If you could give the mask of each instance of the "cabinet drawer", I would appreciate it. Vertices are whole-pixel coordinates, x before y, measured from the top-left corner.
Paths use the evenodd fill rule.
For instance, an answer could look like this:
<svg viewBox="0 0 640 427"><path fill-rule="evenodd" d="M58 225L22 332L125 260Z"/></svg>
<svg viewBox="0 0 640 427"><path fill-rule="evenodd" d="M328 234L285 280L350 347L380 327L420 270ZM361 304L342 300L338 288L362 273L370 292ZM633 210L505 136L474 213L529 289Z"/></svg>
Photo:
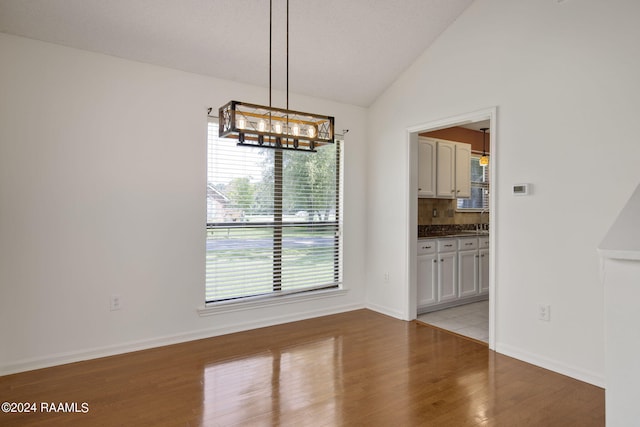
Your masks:
<svg viewBox="0 0 640 427"><path fill-rule="evenodd" d="M475 238L462 238L458 239L458 249L461 250L474 250L478 248L478 239L474 237Z"/></svg>
<svg viewBox="0 0 640 427"><path fill-rule="evenodd" d="M482 249L489 248L489 237L482 237L478 239L479 241L479 248Z"/></svg>
<svg viewBox="0 0 640 427"><path fill-rule="evenodd" d="M436 241L434 240L424 240L420 241L419 239L417 249L417 255L431 254L436 252Z"/></svg>
<svg viewBox="0 0 640 427"><path fill-rule="evenodd" d="M454 252L457 250L456 241L455 239L444 239L442 240L438 240L438 252Z"/></svg>

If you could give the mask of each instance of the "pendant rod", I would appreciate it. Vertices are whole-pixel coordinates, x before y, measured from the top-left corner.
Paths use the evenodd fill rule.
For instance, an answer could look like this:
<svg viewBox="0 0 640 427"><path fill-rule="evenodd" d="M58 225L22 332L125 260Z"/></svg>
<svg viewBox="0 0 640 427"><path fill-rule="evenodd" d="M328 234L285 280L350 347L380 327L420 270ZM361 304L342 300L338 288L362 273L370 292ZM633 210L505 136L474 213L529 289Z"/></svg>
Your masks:
<svg viewBox="0 0 640 427"><path fill-rule="evenodd" d="M286 5L286 107L287 113L286 120L286 124L287 130L289 127L289 113L288 115L289 107L289 0L287 0ZM289 140L287 138L287 145Z"/></svg>
<svg viewBox="0 0 640 427"><path fill-rule="evenodd" d="M272 4L273 0L270 0L270 10L269 33L269 107L272 108Z"/></svg>
<svg viewBox="0 0 640 427"><path fill-rule="evenodd" d="M486 131L489 129L487 128L483 128L479 129L483 132L483 156L485 156L486 150Z"/></svg>
<svg viewBox="0 0 640 427"><path fill-rule="evenodd" d="M289 0L287 0L286 5L287 10L286 11L286 109L289 110Z"/></svg>
<svg viewBox="0 0 640 427"><path fill-rule="evenodd" d="M270 8L269 31L269 110L270 108L269 115L269 119L268 128L270 132L272 129L272 114L271 110L272 106L272 23L273 17L272 6L273 0L270 0Z"/></svg>

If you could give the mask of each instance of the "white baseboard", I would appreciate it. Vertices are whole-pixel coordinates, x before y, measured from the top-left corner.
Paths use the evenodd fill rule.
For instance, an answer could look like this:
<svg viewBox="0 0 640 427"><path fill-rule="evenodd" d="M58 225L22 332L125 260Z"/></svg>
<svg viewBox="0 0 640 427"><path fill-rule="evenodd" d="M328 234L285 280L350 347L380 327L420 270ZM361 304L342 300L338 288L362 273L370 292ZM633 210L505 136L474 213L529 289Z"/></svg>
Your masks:
<svg viewBox="0 0 640 427"><path fill-rule="evenodd" d="M71 352L62 353L40 358L36 358L0 365L0 376L82 361L175 344L201 339L270 326L361 309L366 308L361 304L347 304L324 309L288 314L217 328L211 328L149 339L133 341L119 344Z"/></svg>
<svg viewBox="0 0 640 427"><path fill-rule="evenodd" d="M555 372L605 389L605 376L601 374L576 368L546 357L528 352L516 347L511 346L506 344L496 343L496 352L512 357L517 359Z"/></svg>
<svg viewBox="0 0 640 427"><path fill-rule="evenodd" d="M404 313L394 310L392 310L386 307L382 306L369 302L367 302L366 307L366 308L386 315L392 317L402 320L406 320L404 317Z"/></svg>

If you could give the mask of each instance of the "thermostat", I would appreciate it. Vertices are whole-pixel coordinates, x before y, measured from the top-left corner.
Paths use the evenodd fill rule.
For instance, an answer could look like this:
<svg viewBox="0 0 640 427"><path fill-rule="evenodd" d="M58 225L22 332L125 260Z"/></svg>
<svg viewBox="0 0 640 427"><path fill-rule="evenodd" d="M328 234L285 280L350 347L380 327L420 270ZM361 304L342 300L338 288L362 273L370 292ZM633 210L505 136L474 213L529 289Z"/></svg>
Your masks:
<svg viewBox="0 0 640 427"><path fill-rule="evenodd" d="M528 195L529 193L530 188L530 184L517 184L513 185L513 195L521 196Z"/></svg>

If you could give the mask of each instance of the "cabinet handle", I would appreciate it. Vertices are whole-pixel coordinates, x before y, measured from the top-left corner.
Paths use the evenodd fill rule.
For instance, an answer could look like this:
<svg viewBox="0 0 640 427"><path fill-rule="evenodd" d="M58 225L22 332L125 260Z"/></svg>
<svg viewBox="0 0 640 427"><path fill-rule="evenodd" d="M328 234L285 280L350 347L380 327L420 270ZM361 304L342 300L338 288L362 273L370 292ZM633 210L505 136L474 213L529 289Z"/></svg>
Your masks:
<svg viewBox="0 0 640 427"><path fill-rule="evenodd" d="M467 246L473 245L473 243L469 242L464 244Z"/></svg>
<svg viewBox="0 0 640 427"><path fill-rule="evenodd" d="M485 254L482 254L481 257L485 257Z"/></svg>
<svg viewBox="0 0 640 427"><path fill-rule="evenodd" d="M433 263L437 263L437 259L435 259L434 258Z"/></svg>
<svg viewBox="0 0 640 427"><path fill-rule="evenodd" d="M440 258L440 262L443 262L445 260L441 259Z"/></svg>
<svg viewBox="0 0 640 427"><path fill-rule="evenodd" d="M448 247L452 247L452 244L446 244L443 246Z"/></svg>

